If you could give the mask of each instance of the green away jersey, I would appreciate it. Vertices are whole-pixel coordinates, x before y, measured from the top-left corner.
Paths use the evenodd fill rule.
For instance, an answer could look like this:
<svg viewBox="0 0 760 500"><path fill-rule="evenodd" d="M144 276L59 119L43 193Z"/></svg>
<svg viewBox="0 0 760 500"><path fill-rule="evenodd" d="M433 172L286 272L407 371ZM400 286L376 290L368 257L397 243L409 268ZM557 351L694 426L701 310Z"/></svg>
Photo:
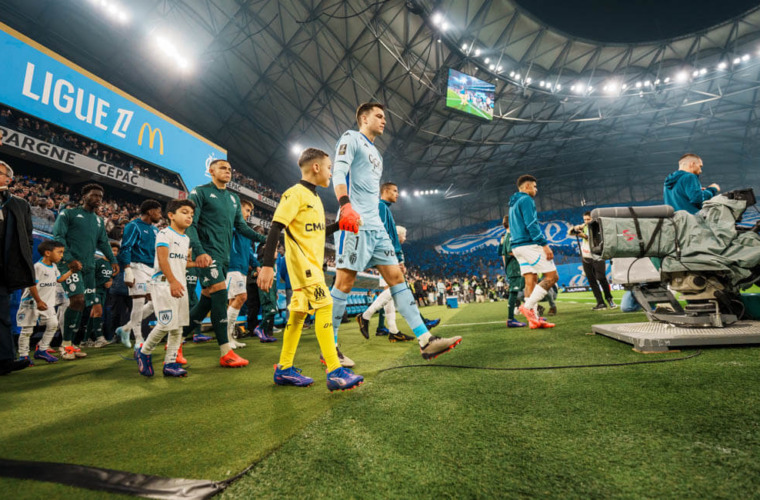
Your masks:
<svg viewBox="0 0 760 500"><path fill-rule="evenodd" d="M111 264L107 260L99 258L95 258L95 280L96 288L101 289L105 289L104 286L108 281L112 279L113 275L113 270Z"/></svg>
<svg viewBox="0 0 760 500"><path fill-rule="evenodd" d="M186 233L190 238L194 257L204 254L208 254L220 264L228 264L232 245L233 227L241 234L252 241L265 242L266 238L249 227L243 218L239 197L234 193L225 189L220 189L212 183L194 187L188 198L196 204L192 226L187 229Z"/></svg>
<svg viewBox="0 0 760 500"><path fill-rule="evenodd" d="M510 233L506 231L499 247L499 254L504 257L506 265L505 266L505 271L507 275L507 278L519 278L521 275L520 265L516 258L509 253L513 252L511 248Z"/></svg>
<svg viewBox="0 0 760 500"><path fill-rule="evenodd" d="M68 263L74 260L81 261L84 270L95 270L95 250L100 250L105 257L112 263L116 263L106 234L104 221L94 213L88 211L81 207L63 210L56 220L53 231L54 240L62 243L65 247L63 263Z"/></svg>

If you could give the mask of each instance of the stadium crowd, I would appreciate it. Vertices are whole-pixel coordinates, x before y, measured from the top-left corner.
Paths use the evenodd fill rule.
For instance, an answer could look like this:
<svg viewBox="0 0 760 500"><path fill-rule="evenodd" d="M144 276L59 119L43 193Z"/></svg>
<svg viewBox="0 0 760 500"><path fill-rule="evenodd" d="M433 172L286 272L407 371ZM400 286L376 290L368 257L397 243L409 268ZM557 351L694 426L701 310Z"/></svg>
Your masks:
<svg viewBox="0 0 760 500"><path fill-rule="evenodd" d="M79 153L84 155L135 173L168 186L183 190L181 179L177 174L160 169L105 147L96 142L87 139L56 126L38 120L33 117L7 107L0 106L0 126L20 132ZM275 201L279 201L281 194L272 188L261 183L239 172L233 172L233 178L235 182ZM263 215L255 215L260 218L271 219L271 215L266 216L266 211L261 211Z"/></svg>

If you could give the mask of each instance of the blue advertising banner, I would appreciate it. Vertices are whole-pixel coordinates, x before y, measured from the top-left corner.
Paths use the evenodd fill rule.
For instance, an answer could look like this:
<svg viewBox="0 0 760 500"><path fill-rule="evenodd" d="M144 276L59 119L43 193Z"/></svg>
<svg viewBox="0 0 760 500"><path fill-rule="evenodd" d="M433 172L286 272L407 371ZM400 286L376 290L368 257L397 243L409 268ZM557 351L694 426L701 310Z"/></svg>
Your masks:
<svg viewBox="0 0 760 500"><path fill-rule="evenodd" d="M103 144L154 164L180 173L189 188L208 182L205 165L213 158L226 158L227 151L133 97L5 25L0 22L0 54L2 54L3 74L0 80L0 102Z"/></svg>

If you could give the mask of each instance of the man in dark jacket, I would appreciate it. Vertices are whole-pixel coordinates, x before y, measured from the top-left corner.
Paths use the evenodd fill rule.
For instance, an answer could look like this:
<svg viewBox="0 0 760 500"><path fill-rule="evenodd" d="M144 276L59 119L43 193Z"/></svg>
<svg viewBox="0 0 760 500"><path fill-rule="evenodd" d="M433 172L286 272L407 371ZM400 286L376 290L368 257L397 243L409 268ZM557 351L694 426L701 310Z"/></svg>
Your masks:
<svg viewBox="0 0 760 500"><path fill-rule="evenodd" d="M10 303L10 292L34 285L35 281L32 252L33 247L31 213L29 203L10 194L8 188L13 179L13 171L7 163L0 161L0 375L5 375L13 371L23 369L29 365L29 361L14 360L15 356L13 340L11 332Z"/></svg>
<svg viewBox="0 0 760 500"><path fill-rule="evenodd" d="M702 171L703 163L701 157L688 152L679 159L679 170L671 174L666 178L663 191L665 204L672 206L676 211L684 210L692 214L697 213L702 207L703 202L708 200L720 192L720 186L714 183L706 188L702 188L698 177Z"/></svg>

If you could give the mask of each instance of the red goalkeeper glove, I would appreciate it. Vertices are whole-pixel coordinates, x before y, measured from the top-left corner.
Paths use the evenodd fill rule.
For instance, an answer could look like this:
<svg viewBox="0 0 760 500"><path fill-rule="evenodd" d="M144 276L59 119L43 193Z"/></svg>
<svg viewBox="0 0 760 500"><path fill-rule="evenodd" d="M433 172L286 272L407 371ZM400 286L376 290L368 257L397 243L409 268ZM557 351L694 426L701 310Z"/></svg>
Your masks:
<svg viewBox="0 0 760 500"><path fill-rule="evenodd" d="M351 203L346 203L340 207L339 229L355 233L359 233L359 226L361 222L360 215L352 208Z"/></svg>

